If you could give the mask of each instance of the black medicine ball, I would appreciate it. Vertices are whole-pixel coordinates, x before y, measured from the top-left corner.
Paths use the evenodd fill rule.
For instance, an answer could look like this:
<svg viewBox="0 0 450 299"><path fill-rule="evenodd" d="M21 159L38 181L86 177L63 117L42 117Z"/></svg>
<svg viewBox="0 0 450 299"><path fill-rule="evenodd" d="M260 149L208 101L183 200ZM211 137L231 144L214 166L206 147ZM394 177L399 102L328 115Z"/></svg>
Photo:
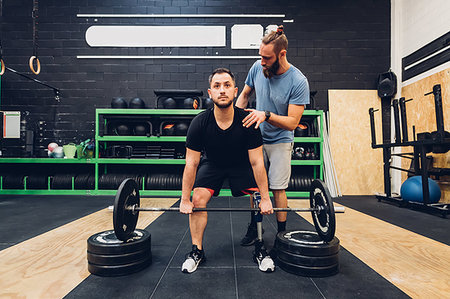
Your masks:
<svg viewBox="0 0 450 299"><path fill-rule="evenodd" d="M308 126L302 123L300 124L298 124L298 125L294 132L294 136L297 137L305 137L309 135L308 132Z"/></svg>
<svg viewBox="0 0 450 299"><path fill-rule="evenodd" d="M176 101L172 98L168 98L163 101L163 107L166 109L176 109Z"/></svg>
<svg viewBox="0 0 450 299"><path fill-rule="evenodd" d="M146 125L142 124L136 124L134 128L134 135L139 136L146 136L149 132L149 131Z"/></svg>
<svg viewBox="0 0 450 299"><path fill-rule="evenodd" d="M181 136L187 136L188 124L184 122L180 122L176 124L175 131L176 135Z"/></svg>
<svg viewBox="0 0 450 299"><path fill-rule="evenodd" d="M115 131L117 135L126 136L131 135L131 131L129 126L126 124L121 124L116 127Z"/></svg>
<svg viewBox="0 0 450 299"><path fill-rule="evenodd" d="M204 107L205 109L209 109L213 107L214 105L214 103L212 99L210 98L206 98L204 101Z"/></svg>
<svg viewBox="0 0 450 299"><path fill-rule="evenodd" d="M183 103L183 107L186 109L198 109L199 107L199 101L196 99L195 99L188 97L187 99L186 97Z"/></svg>
<svg viewBox="0 0 450 299"><path fill-rule="evenodd" d="M138 98L133 98L130 102L129 104L129 108L132 109L144 109L146 105L145 106L145 102L142 99Z"/></svg>
<svg viewBox="0 0 450 299"><path fill-rule="evenodd" d="M116 97L112 99L111 103L111 107L113 108L117 108L124 109L128 108L128 104L127 103L123 98L119 97Z"/></svg>
<svg viewBox="0 0 450 299"><path fill-rule="evenodd" d="M170 136L174 135L175 131L175 125L173 123L169 123L164 125L162 130L162 132L163 130L162 135L169 136Z"/></svg>

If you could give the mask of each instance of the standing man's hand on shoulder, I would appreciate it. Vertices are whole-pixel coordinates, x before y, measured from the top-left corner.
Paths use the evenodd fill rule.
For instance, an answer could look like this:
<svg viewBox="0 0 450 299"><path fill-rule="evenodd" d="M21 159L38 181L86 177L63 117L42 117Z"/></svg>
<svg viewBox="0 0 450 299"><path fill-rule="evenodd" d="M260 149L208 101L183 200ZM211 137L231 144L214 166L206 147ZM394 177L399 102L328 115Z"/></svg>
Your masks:
<svg viewBox="0 0 450 299"><path fill-rule="evenodd" d="M260 111L253 109L244 109L245 111L250 112L243 120L243 126L248 128L249 127L254 124L255 124L255 129L257 129L258 128L260 124L264 122L266 118L265 112L264 111Z"/></svg>

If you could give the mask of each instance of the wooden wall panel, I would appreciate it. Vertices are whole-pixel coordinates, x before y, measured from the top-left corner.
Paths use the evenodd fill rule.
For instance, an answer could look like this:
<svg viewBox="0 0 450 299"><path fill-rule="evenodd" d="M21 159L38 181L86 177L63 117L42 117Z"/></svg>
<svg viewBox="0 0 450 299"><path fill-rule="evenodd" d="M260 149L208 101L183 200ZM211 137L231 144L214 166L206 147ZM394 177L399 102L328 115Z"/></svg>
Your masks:
<svg viewBox="0 0 450 299"><path fill-rule="evenodd" d="M376 90L329 90L330 132L330 145L341 190L343 195L368 195L376 193L383 193L384 189L383 184L382 153L382 149L371 149L371 136L368 109L372 107L379 109L381 104ZM375 125L377 129L377 141L381 143L381 112L375 113Z"/></svg>
<svg viewBox="0 0 450 299"><path fill-rule="evenodd" d="M434 98L432 94L427 96L423 95L433 90L432 89L435 84L441 84L442 93L444 118L444 127L446 131L450 131L450 68L413 83L406 86L402 87L402 96L406 99L412 99L414 100L406 103L408 130L408 136L411 141L413 137L412 128L413 124L416 129L416 133L436 131L436 124ZM438 183L442 191L441 202L450 203L450 176L442 177ZM450 167L450 151L445 154L431 154L434 160L433 167ZM402 164L402 168L409 168L410 161L404 158ZM402 148L402 152L412 152L412 148ZM402 182L407 179L407 173L402 173Z"/></svg>

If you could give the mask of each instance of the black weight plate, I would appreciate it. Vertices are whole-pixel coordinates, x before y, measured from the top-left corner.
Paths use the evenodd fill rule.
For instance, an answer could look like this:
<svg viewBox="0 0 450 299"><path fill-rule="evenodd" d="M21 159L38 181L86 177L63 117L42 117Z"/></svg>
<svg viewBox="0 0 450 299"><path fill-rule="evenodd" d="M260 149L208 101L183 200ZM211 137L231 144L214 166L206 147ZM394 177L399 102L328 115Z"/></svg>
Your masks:
<svg viewBox="0 0 450 299"><path fill-rule="evenodd" d="M108 230L103 232L97 233L89 237L87 241L87 251L91 253L103 255L116 254L120 255L121 254L135 253L139 251L146 250L151 250L151 235L147 230L136 229L133 234L133 237L129 239L125 242L117 239L117 238L113 230Z"/></svg>
<svg viewBox="0 0 450 299"><path fill-rule="evenodd" d="M277 251L282 251L305 256L328 256L336 254L339 252L340 245L339 239L335 237L332 241L328 242L324 242L319 235L315 232L309 231L305 231L289 230L287 231L281 232L276 235L275 245L274 245Z"/></svg>
<svg viewBox="0 0 450 299"><path fill-rule="evenodd" d="M153 174L151 175L150 184L150 190L155 190L156 188L156 178L157 178L155 174Z"/></svg>
<svg viewBox="0 0 450 299"><path fill-rule="evenodd" d="M161 190L162 188L161 189L162 184L163 176L164 175L160 174L157 176L156 183L156 188L157 190Z"/></svg>
<svg viewBox="0 0 450 299"><path fill-rule="evenodd" d="M335 214L333 202L331 195L327 187L323 181L317 179L312 182L310 192L310 208L323 208L319 211L312 211L312 216L317 233L321 236L324 241L329 242L334 238L336 226L335 218Z"/></svg>
<svg viewBox="0 0 450 299"><path fill-rule="evenodd" d="M140 203L139 190L137 184L134 180L130 179L126 179L121 183L119 187L115 198L113 216L114 231L118 239L124 241L128 240L132 236L137 224L139 214L138 210L134 212L125 208L136 204L138 208Z"/></svg>
<svg viewBox="0 0 450 299"><path fill-rule="evenodd" d="M87 258L88 262L97 265L109 266L129 264L142 260L150 258L152 254L150 248L139 251L125 254L118 254L108 255L98 254L87 252Z"/></svg>
<svg viewBox="0 0 450 299"><path fill-rule="evenodd" d="M152 261L151 255L150 258L139 261L133 263L122 265L111 266L103 265L99 265L88 263L88 271L95 275L108 277L128 275L142 270L149 266Z"/></svg>
<svg viewBox="0 0 450 299"><path fill-rule="evenodd" d="M295 177L295 180L296 190L302 190L301 179L301 177Z"/></svg>
<svg viewBox="0 0 450 299"><path fill-rule="evenodd" d="M339 271L339 264L329 266L321 267L310 267L292 264L278 258L278 264L280 268L287 272L298 275L302 276L311 277L325 277L337 274Z"/></svg>
<svg viewBox="0 0 450 299"><path fill-rule="evenodd" d="M172 190L173 188L173 174L169 174L168 177L167 185L166 186L167 190Z"/></svg>
<svg viewBox="0 0 450 299"><path fill-rule="evenodd" d="M338 253L328 256L324 256L314 257L295 254L288 252L277 250L277 258L281 259L284 261L297 265L311 267L322 267L334 265L339 263L339 257Z"/></svg>

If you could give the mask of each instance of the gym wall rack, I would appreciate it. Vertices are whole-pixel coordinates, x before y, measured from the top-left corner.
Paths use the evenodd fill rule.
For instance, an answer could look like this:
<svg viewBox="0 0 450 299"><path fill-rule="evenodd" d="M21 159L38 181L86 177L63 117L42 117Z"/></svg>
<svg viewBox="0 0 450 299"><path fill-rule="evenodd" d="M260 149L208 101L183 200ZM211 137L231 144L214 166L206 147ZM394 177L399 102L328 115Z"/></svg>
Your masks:
<svg viewBox="0 0 450 299"><path fill-rule="evenodd" d="M177 169L181 173L185 163L183 158L162 159L144 158L122 158L102 156L99 149L118 144L125 146L129 144L140 144L150 146L159 146L163 148L165 144L173 145L184 148L186 136L165 136L158 134L160 126L158 122L172 118L191 119L204 110L196 109L96 109L95 128L95 156L90 159L19 158L0 158L0 194L34 194L57 195L116 195L117 187L108 189L102 188L99 183L111 173L113 169L122 175L130 173L127 169L139 168L148 169L150 174L153 169L162 169L166 168ZM323 110L305 110L302 119L308 119L315 122L318 132L317 137L294 137L294 144L308 144L316 150L317 156L315 160L291 160L293 176L298 178L307 176L313 179L323 179ZM29 173L21 172L25 168L31 169L36 172L43 168L58 167L66 170L68 175L73 177L67 179L72 181L71 188L63 189L56 189L52 188L51 176L47 177L47 188L37 189L29 189ZM143 120L152 122L153 132L144 136L128 136L108 135L107 129L108 123L119 119ZM137 181L141 183L140 194L146 196L181 196L181 190L158 190L145 188L153 183L143 177ZM94 178L93 188L83 189L76 188L76 171L72 171L71 168L80 168ZM3 183L6 176L10 175L13 168L15 173L23 174L23 183L19 189L5 188ZM288 191L287 196L303 198L309 197L309 191ZM224 186L219 196L231 196L231 191ZM135 173L135 177L143 173ZM301 185L299 180L297 185Z"/></svg>

